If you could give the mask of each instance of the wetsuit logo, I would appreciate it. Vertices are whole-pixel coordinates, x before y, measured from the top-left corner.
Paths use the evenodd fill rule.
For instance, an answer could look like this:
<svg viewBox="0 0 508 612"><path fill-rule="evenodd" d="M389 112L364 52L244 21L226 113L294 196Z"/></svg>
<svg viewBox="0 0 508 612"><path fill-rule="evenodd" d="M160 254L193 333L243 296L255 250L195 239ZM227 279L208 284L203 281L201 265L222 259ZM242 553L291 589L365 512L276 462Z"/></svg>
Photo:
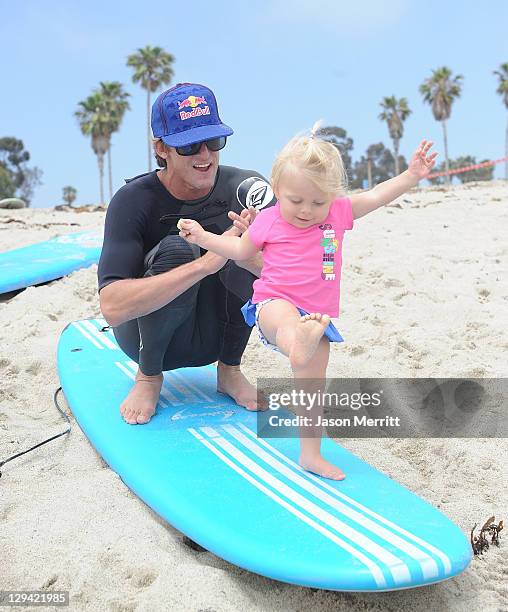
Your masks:
<svg viewBox="0 0 508 612"><path fill-rule="evenodd" d="M270 185L265 181L258 177L250 177L241 182L237 189L237 198L242 207L247 208L253 207L258 211L264 208L274 200L274 194Z"/></svg>

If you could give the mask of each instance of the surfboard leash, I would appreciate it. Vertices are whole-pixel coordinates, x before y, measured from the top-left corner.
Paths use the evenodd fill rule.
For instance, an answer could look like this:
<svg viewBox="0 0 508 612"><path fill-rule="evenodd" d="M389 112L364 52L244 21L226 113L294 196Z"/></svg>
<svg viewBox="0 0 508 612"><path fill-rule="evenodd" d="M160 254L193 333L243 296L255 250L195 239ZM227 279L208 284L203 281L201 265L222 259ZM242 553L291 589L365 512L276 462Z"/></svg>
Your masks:
<svg viewBox="0 0 508 612"><path fill-rule="evenodd" d="M41 446L66 434L71 431L71 422L68 416L59 405L57 398L59 392L62 391L62 387L58 387L53 396L53 400L56 408L60 412L67 422L68 426L66 430L59 433L35 445L30 448L15 454L8 458L4 460L0 461L0 468L1 468L7 463ZM2 475L1 469L0 470L0 478Z"/></svg>

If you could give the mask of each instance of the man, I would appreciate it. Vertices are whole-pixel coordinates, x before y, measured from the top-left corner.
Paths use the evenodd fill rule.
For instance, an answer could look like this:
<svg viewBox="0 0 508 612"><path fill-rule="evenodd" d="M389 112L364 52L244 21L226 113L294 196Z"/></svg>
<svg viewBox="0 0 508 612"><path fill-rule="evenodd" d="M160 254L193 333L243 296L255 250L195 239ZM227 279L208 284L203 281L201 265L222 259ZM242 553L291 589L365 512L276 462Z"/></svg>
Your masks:
<svg viewBox="0 0 508 612"><path fill-rule="evenodd" d="M113 197L106 216L104 243L98 271L101 311L112 328L119 345L128 356L139 364L134 386L120 408L125 421L132 424L147 423L155 412L165 371L187 366L201 366L217 361L217 390L230 396L240 405L252 410L257 409L256 391L240 370L240 364L251 330L244 322L240 308L252 294L252 281L261 273L262 257L237 264L189 244L178 235L177 222L182 217L197 219L208 231L219 234L225 232L242 235L257 210L275 203L271 188L258 173L219 165L219 153L234 130L221 122L214 94L208 87L184 82L162 93L153 104L151 121L156 157L161 169L131 179Z"/></svg>

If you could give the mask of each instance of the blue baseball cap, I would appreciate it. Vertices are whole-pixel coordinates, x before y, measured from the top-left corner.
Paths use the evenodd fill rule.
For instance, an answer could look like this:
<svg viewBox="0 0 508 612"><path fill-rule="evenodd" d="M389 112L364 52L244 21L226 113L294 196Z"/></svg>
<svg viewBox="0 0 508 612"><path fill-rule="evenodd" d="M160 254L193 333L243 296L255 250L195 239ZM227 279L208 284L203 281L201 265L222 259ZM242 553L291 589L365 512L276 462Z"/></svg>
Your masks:
<svg viewBox="0 0 508 612"><path fill-rule="evenodd" d="M220 121L216 99L212 91L207 87L199 84L185 83L180 83L159 95L152 106L151 123L152 133L155 138L161 138L164 143L173 147L179 147L233 134L233 130Z"/></svg>

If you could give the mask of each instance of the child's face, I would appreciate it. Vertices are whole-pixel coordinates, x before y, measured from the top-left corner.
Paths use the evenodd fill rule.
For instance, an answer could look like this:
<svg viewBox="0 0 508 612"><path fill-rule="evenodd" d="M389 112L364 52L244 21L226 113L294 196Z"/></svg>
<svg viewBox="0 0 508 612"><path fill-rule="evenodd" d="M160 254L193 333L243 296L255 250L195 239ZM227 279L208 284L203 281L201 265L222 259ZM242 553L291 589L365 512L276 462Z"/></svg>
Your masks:
<svg viewBox="0 0 508 612"><path fill-rule="evenodd" d="M296 172L290 174L281 176L276 194L280 205L280 212L283 219L295 227L306 228L312 225L322 223L328 215L331 204L329 197L316 186L312 181Z"/></svg>

